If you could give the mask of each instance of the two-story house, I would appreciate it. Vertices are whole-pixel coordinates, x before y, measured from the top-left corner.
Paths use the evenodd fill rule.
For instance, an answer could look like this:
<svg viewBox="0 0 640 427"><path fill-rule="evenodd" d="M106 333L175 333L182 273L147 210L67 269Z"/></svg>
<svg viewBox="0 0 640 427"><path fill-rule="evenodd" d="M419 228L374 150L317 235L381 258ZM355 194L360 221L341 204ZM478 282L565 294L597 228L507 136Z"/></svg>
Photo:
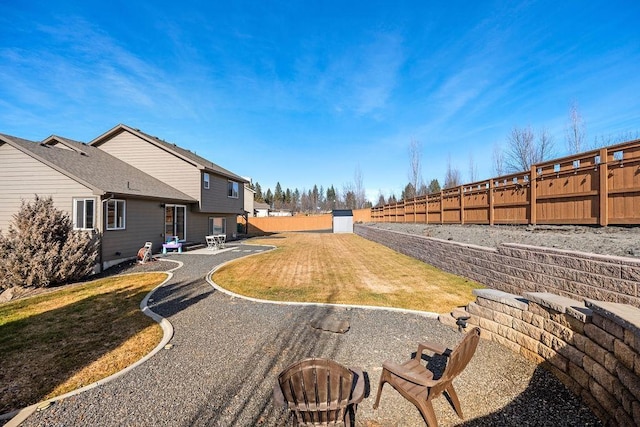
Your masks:
<svg viewBox="0 0 640 427"><path fill-rule="evenodd" d="M196 200L194 204L166 204L163 234L172 235L188 241L203 241L206 234L226 234L231 238L236 236L236 219L238 215L244 215L244 184L247 180L205 159L190 151L125 125L120 124L90 142L90 146L98 148L177 189Z"/></svg>
<svg viewBox="0 0 640 427"><path fill-rule="evenodd" d="M98 232L102 234L100 253L101 268L105 268L134 257L144 242L151 241L157 249L170 236L177 236L181 241L204 242L207 234L226 234L230 239L236 235L236 216L244 214L243 189L246 180L189 151L124 125L119 125L87 144L56 136L50 137L40 143L0 134L0 213L0 231L6 232L13 216L18 212L22 200L29 201L37 194L43 197L52 196L55 206L69 213L76 229Z"/></svg>

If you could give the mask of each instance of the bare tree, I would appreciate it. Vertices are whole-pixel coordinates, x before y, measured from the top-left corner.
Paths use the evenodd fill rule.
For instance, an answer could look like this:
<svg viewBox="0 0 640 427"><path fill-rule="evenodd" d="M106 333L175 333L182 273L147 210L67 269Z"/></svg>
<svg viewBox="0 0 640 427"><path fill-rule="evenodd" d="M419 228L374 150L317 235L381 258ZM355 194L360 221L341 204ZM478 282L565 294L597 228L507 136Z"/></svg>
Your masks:
<svg viewBox="0 0 640 427"><path fill-rule="evenodd" d="M502 176L505 171L505 165L504 154L502 148L499 143L494 144L492 156L493 170L495 176Z"/></svg>
<svg viewBox="0 0 640 427"><path fill-rule="evenodd" d="M354 184L351 181L343 185L342 197L340 203L340 207L348 209L356 209L356 193Z"/></svg>
<svg viewBox="0 0 640 427"><path fill-rule="evenodd" d="M616 135L600 136L596 136L590 148L588 149L595 149L624 142L636 140L640 139L640 131L629 131L620 133Z"/></svg>
<svg viewBox="0 0 640 427"><path fill-rule="evenodd" d="M457 168L452 167L451 161L451 157L449 155L447 163L447 168L445 176L444 184L444 188L451 188L459 186L461 184L460 173Z"/></svg>
<svg viewBox="0 0 640 427"><path fill-rule="evenodd" d="M539 163L550 157L553 146L553 142L549 133L543 128L537 141L531 126L523 128L514 127L507 138L507 146L505 154L505 164L508 172L515 172L526 171L530 169L532 165Z"/></svg>
<svg viewBox="0 0 640 427"><path fill-rule="evenodd" d="M410 167L408 179L413 189L413 194L406 194L407 197L410 198L417 196L417 191L423 183L421 173L421 166L422 146L420 142L416 140L412 140L409 147Z"/></svg>
<svg viewBox="0 0 640 427"><path fill-rule="evenodd" d="M358 164L354 173L354 182L355 184L353 189L355 197L355 208L359 209L364 207L366 200L366 194L363 182L362 173L360 168Z"/></svg>
<svg viewBox="0 0 640 427"><path fill-rule="evenodd" d="M574 101L570 106L569 113L569 122L565 130L565 134L567 149L569 154L576 154L581 152L585 149L584 145L586 138L585 125L578 108L577 102Z"/></svg>
<svg viewBox="0 0 640 427"><path fill-rule="evenodd" d="M478 178L478 174L477 167L474 161L473 155L469 153L469 182L471 183L476 182Z"/></svg>

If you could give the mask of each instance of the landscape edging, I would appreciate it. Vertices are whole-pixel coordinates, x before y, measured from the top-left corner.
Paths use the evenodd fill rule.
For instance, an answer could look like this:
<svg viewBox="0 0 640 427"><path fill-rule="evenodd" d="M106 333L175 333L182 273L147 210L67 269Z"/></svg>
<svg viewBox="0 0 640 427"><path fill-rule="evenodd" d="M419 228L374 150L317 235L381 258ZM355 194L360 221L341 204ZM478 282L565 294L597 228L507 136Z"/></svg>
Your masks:
<svg viewBox="0 0 640 427"><path fill-rule="evenodd" d="M38 409L39 406L48 403L52 403L77 395L101 385L108 383L125 374L148 360L164 348L174 335L173 325L166 319L151 310L147 305L150 297L161 287L168 283L173 277L173 272L183 266L183 263L179 261L162 259L159 261L165 261L178 263L178 266L163 273L167 273L167 278L148 293L143 299L140 304L141 311L160 325L163 331L163 338L157 346L142 358L118 372L88 385L56 397L44 400L24 408L0 415L0 419L11 419L4 427L17 427ZM132 273L121 275L124 276L141 273Z"/></svg>

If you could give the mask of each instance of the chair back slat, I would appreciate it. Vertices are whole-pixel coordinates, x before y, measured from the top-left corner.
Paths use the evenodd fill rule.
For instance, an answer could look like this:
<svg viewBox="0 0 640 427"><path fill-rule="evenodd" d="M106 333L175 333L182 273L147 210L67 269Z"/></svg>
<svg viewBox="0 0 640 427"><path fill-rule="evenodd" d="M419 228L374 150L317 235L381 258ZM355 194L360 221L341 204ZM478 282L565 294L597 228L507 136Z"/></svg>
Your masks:
<svg viewBox="0 0 640 427"><path fill-rule="evenodd" d="M442 377L444 381L451 380L461 373L464 370L474 354L478 344L480 336L480 328L475 328L466 335L460 343L452 352L447 363L445 370Z"/></svg>
<svg viewBox="0 0 640 427"><path fill-rule="evenodd" d="M350 370L333 361L326 359L307 359L291 366L281 373L278 380L289 409L293 412L299 424L304 425L343 425L345 413L350 397L354 376Z"/></svg>

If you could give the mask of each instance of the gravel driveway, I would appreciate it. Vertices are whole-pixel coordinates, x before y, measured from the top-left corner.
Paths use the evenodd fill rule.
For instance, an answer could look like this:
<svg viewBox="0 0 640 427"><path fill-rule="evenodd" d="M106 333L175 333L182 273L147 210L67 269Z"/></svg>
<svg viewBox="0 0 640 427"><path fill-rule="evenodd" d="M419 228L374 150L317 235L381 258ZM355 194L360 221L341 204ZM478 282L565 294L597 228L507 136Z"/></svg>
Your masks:
<svg viewBox="0 0 640 427"><path fill-rule="evenodd" d="M362 367L370 379L371 395L359 405L356 421L358 426L419 426L424 424L417 410L389 386L385 386L379 410L372 409L383 360L405 361L415 349L417 341L430 340L453 346L461 339L461 334L433 320L417 315L375 310L265 304L234 298L212 288L204 278L215 265L268 248L241 244L230 251L216 255L181 254L168 257L185 262L171 281L154 294L152 309L169 320L174 326L173 348L161 351L144 364L111 382L54 404L48 409L34 414L24 422L24 426L273 426L287 424L287 414L275 408L270 395L278 373L290 363L309 356L329 357L349 366ZM437 398L434 405L440 425L494 426L499 425L599 425L595 416L549 373L497 344L481 340L476 354L465 371L454 381L467 421L459 420L444 398ZM350 321L351 329L344 334L319 331L309 326L310 322L328 317Z"/></svg>

